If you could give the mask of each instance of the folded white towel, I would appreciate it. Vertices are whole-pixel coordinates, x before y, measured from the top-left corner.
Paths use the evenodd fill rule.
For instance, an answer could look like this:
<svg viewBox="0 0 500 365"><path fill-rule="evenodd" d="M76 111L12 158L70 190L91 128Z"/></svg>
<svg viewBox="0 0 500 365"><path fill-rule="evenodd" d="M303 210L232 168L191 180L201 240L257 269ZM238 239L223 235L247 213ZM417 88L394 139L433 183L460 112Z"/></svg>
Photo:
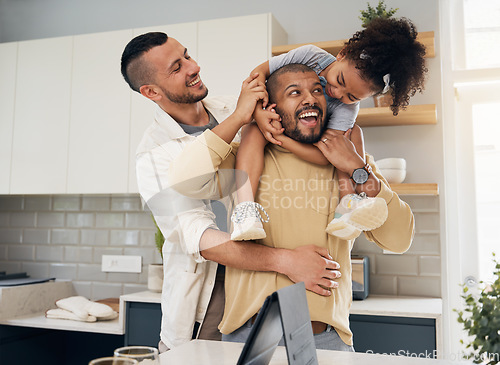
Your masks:
<svg viewBox="0 0 500 365"><path fill-rule="evenodd" d="M73 296L75 297L70 297L58 300L56 303L57 307L73 313L77 317L83 320L89 316L89 313L86 308L88 301L85 297L79 296Z"/></svg>
<svg viewBox="0 0 500 365"><path fill-rule="evenodd" d="M112 320L117 318L118 317L118 313L116 311L112 311L114 312L110 315L105 317L99 317L96 319L100 321L107 320Z"/></svg>
<svg viewBox="0 0 500 365"><path fill-rule="evenodd" d="M63 319L79 321L86 322L96 322L96 319L97 320L95 316L87 315L87 317L83 319L72 312L63 309L57 308L59 309L53 309L47 310L45 314L46 318L59 319Z"/></svg>
<svg viewBox="0 0 500 365"><path fill-rule="evenodd" d="M84 319L90 315L96 317L97 319L106 318L113 316L113 310L110 306L100 303L93 302L82 296L75 296L61 299L56 302L57 307L69 311L73 313L79 318Z"/></svg>

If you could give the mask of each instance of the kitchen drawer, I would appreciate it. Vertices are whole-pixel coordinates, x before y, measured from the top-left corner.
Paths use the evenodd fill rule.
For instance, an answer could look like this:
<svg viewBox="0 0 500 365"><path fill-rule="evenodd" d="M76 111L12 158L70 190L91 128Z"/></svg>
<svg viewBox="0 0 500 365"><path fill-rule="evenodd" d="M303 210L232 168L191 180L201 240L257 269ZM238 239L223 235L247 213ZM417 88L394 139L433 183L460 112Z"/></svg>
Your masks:
<svg viewBox="0 0 500 365"><path fill-rule="evenodd" d="M125 336L89 332L67 331L48 329L0 325L0 365L6 364L67 365L87 365L90 360L106 356L112 356L114 349L123 346Z"/></svg>
<svg viewBox="0 0 500 365"><path fill-rule="evenodd" d="M64 364L62 353L51 346L56 343L56 337L53 332L44 329L6 326L7 325L0 325L0 364L31 364L50 365L48 364L60 365Z"/></svg>
<svg viewBox="0 0 500 365"><path fill-rule="evenodd" d="M371 352L381 354L393 354L405 356L413 356L420 354L431 356L435 353L436 347L436 326L435 319L385 316L357 315L350 315L350 325L354 338L354 347L357 352Z"/></svg>
<svg viewBox="0 0 500 365"><path fill-rule="evenodd" d="M157 347L160 340L161 318L161 305L157 303L126 302L126 319L125 342L125 346L139 345Z"/></svg>

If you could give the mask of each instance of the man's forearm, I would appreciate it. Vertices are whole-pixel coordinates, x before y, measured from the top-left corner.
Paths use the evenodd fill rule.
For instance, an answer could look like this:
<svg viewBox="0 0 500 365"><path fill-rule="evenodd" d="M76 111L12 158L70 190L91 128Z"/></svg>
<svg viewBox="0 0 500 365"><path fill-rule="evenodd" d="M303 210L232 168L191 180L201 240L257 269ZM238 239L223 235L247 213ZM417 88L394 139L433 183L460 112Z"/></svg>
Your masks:
<svg viewBox="0 0 500 365"><path fill-rule="evenodd" d="M320 295L327 296L331 295L331 290L325 288L336 288L339 284L333 280L340 277L339 265L331 257L326 248L313 245L304 245L293 250L270 247L249 241L236 242L230 240L230 234L211 229L207 229L202 236L200 244L201 254L205 259L217 262L226 266L244 270L276 272L285 275L294 282L304 282L307 289Z"/></svg>
<svg viewBox="0 0 500 365"><path fill-rule="evenodd" d="M270 75L269 62L270 61L266 61L256 67L250 74L252 75L256 73L258 73L259 74L258 79L259 81L264 82L265 82Z"/></svg>
<svg viewBox="0 0 500 365"><path fill-rule="evenodd" d="M200 245L201 254L205 259L217 262L224 265L240 269L258 271L271 271L284 273L281 257L279 250L249 241L236 242L231 240L229 233L211 229L207 229L201 238Z"/></svg>
<svg viewBox="0 0 500 365"><path fill-rule="evenodd" d="M245 124L242 120L237 114L234 113L228 117L228 118L218 125L212 129L212 132L218 136L228 144L230 144L238 132L241 127Z"/></svg>

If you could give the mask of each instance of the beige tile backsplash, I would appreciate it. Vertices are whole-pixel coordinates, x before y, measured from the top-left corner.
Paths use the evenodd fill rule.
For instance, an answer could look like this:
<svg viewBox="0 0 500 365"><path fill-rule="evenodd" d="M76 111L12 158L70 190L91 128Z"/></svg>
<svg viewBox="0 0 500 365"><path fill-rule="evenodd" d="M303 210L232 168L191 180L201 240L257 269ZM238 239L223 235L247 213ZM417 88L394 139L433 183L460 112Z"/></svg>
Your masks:
<svg viewBox="0 0 500 365"><path fill-rule="evenodd" d="M411 206L415 219L416 233L410 249L402 255L392 254L384 254L382 249L375 244L369 241L362 235L357 239L354 245L353 254L368 256L370 261L370 292L375 294L407 296L441 297L441 258L439 224L439 198L432 196L405 196L401 198Z"/></svg>
<svg viewBox="0 0 500 365"><path fill-rule="evenodd" d="M154 245L155 228L149 212L143 210L139 195L116 195L0 196L0 271L14 272L25 271L32 277L54 277L73 280L76 292L94 300L147 290L147 264L160 262L160 257ZM404 255L387 255L377 246L361 236L355 243L353 253L369 256L371 268L371 294L409 295L441 297L440 241L439 228L439 201L437 197L403 197L411 206L415 215L417 231L412 246ZM101 255L142 255L143 269L141 274L127 273L102 273L101 268Z"/></svg>
<svg viewBox="0 0 500 365"><path fill-rule="evenodd" d="M160 257L154 245L155 228L149 212L143 211L141 201L137 194L121 196L107 195L89 196L85 195L23 196L0 196L0 271L13 272L26 272L32 277L53 277L73 280L76 292L94 300L106 298L147 289L147 264L160 262ZM143 273L106 273L101 271L102 255L142 255Z"/></svg>

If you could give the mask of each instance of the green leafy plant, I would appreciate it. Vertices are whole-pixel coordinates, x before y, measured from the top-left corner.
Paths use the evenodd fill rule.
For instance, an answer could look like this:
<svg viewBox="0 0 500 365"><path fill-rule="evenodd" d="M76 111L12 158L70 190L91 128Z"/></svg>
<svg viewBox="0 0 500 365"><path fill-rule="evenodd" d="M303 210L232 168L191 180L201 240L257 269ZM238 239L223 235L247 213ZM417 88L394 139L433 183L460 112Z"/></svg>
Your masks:
<svg viewBox="0 0 500 365"><path fill-rule="evenodd" d="M466 355L476 363L485 363L491 365L500 363L500 263L495 257L495 253L493 253L493 260L495 264L494 275L497 279L490 285L486 285L481 281L480 283L483 287L478 294L470 293L467 287L463 285L463 293L462 297L465 303L463 311L454 309L458 314L458 322L462 324L472 341L466 345L466 349L470 349L470 353ZM463 339L460 343L464 344Z"/></svg>
<svg viewBox="0 0 500 365"><path fill-rule="evenodd" d="M157 230L155 233L155 244L163 262L163 258L162 249L164 242L165 241L164 236L154 218L153 216L153 221L155 224Z"/></svg>
<svg viewBox="0 0 500 365"><path fill-rule="evenodd" d="M398 8L393 9L393 8L388 9L383 0L379 0L377 7L372 7L368 2L367 5L368 5L367 10L360 11L361 15L359 18L362 22L362 27L366 27L373 19L381 17L384 18L389 18L393 16L397 12Z"/></svg>

